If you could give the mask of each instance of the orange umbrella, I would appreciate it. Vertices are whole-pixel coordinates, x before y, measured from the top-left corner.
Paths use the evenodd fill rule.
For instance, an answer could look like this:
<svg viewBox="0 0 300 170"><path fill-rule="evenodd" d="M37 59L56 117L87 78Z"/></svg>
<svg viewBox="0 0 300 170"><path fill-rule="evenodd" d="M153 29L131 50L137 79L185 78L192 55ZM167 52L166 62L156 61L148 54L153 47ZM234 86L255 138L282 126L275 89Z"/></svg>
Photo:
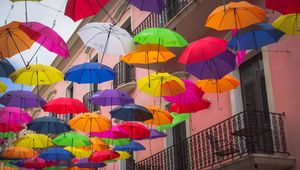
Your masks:
<svg viewBox="0 0 300 170"><path fill-rule="evenodd" d="M256 6L244 1L240 1L242 2L231 2L226 5L223 5L216 8L209 16L206 23L206 27L209 27L217 30L221 30L240 29L246 27L253 24L259 23L264 21L266 17L266 11L260 7Z"/></svg>
<svg viewBox="0 0 300 170"><path fill-rule="evenodd" d="M17 168L10 167L6 166L2 167L0 167L0 170L17 170Z"/></svg>
<svg viewBox="0 0 300 170"><path fill-rule="evenodd" d="M19 159L32 158L38 155L38 153L34 150L29 148L19 147L9 147L7 148L2 152L1 157L9 158L14 159Z"/></svg>
<svg viewBox="0 0 300 170"><path fill-rule="evenodd" d="M153 119L147 120L143 122L146 124L151 124L160 126L161 125L167 124L171 124L173 120L173 119L172 115L167 111L162 109L161 110L159 106L147 106L146 108L150 111L151 111L153 115Z"/></svg>
<svg viewBox="0 0 300 170"><path fill-rule="evenodd" d="M90 138L90 140L92 144L89 146L78 147L78 148L86 150L96 151L101 150L107 150L109 149L109 145L105 142L99 138L97 137L94 137Z"/></svg>

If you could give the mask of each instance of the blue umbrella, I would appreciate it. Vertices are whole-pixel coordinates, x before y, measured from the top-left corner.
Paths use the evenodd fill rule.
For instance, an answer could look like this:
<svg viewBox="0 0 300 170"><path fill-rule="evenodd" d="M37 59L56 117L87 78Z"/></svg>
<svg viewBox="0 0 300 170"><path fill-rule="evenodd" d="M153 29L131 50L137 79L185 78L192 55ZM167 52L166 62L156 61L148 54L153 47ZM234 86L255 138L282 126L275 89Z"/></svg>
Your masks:
<svg viewBox="0 0 300 170"><path fill-rule="evenodd" d="M229 42L227 45L227 47L232 49L239 50L258 49L264 46L278 41L284 34L285 33L275 28L271 25L266 23L261 23L259 24L253 25L240 30L238 32Z"/></svg>
<svg viewBox="0 0 300 170"><path fill-rule="evenodd" d="M128 105L123 105L115 108L110 111L111 117L126 121L140 121L142 122L146 120L152 119L153 117L152 113L146 108L143 106L138 105L134 104L126 104Z"/></svg>
<svg viewBox="0 0 300 170"><path fill-rule="evenodd" d="M8 60L4 59L3 58L0 62L0 77L4 77L8 78L10 74L14 72L15 70L15 69Z"/></svg>
<svg viewBox="0 0 300 170"><path fill-rule="evenodd" d="M25 161L25 159L21 159L21 160L10 161L9 164L20 167L24 167Z"/></svg>
<svg viewBox="0 0 300 170"><path fill-rule="evenodd" d="M87 84L91 83L96 84L112 80L114 80L116 76L116 72L114 70L107 66L99 63L93 62L89 62L81 64L80 64L73 67L69 69L66 73L64 79L70 81L75 82L81 84Z"/></svg>
<svg viewBox="0 0 300 170"><path fill-rule="evenodd" d="M145 150L145 147L144 146L137 142L131 142L131 143L127 145L113 147L115 148L112 150L123 151L131 152L136 151Z"/></svg>
<svg viewBox="0 0 300 170"><path fill-rule="evenodd" d="M35 119L31 122L27 124L27 129L30 130L34 131L38 133L45 134L58 134L70 131L71 129L69 125L69 124L62 120L55 117L45 116L44 117L40 117Z"/></svg>
<svg viewBox="0 0 300 170"><path fill-rule="evenodd" d="M58 161L62 160L66 161L70 161L74 158L76 157L70 152L62 148L50 148L48 149L44 152L39 155L39 157L44 159L48 161Z"/></svg>

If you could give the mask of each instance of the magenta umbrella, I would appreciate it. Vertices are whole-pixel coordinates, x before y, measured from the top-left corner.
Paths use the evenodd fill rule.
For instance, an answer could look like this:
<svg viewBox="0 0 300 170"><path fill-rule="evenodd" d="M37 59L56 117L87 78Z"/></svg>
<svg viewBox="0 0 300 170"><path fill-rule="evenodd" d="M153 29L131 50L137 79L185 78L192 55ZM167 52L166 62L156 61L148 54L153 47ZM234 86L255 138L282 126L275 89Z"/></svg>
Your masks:
<svg viewBox="0 0 300 170"><path fill-rule="evenodd" d="M59 55L64 58L66 58L70 55L69 52L68 47L66 43L60 35L56 33L53 29L40 23L36 22L28 22L26 23L21 23L20 28L33 40L37 42L42 46L49 50L50 51L55 53ZM32 30L39 33L39 36L31 34L28 30Z"/></svg>
<svg viewBox="0 0 300 170"><path fill-rule="evenodd" d="M128 138L130 137L128 132L124 129L120 127L116 126L111 126L113 127L108 130L101 132L93 132L92 131L91 136L95 136L101 138L119 139L122 138Z"/></svg>
<svg viewBox="0 0 300 170"><path fill-rule="evenodd" d="M0 123L3 124L22 125L20 124L28 123L32 121L32 117L26 112L21 109L22 108L10 107L2 107L4 108L0 108Z"/></svg>

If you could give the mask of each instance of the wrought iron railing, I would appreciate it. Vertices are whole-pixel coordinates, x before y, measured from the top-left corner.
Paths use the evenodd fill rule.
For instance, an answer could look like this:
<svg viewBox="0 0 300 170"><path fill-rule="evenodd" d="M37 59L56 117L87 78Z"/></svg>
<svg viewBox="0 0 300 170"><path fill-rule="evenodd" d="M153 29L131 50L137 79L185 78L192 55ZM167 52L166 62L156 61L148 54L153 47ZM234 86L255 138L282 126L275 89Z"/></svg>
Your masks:
<svg viewBox="0 0 300 170"><path fill-rule="evenodd" d="M136 81L135 76L135 67L126 63L121 61L114 66L113 70L116 71L117 75L115 80L113 82L113 87L116 88L123 84L130 83L130 82L134 82Z"/></svg>
<svg viewBox="0 0 300 170"><path fill-rule="evenodd" d="M287 148L284 127L284 114L258 111L244 111L221 122L185 139L179 143L153 155L135 164L135 170L196 170L208 168L226 162L228 162L234 159L239 159L253 153L271 154L280 153L287 153Z"/></svg>
<svg viewBox="0 0 300 170"><path fill-rule="evenodd" d="M183 9L193 0L175 0L169 1L171 0L165 0L166 6L166 7L162 12L162 14L158 15L160 14L153 13L149 14L143 22L132 31L132 35L135 35L140 32L146 28L159 27L165 27L165 25L177 15Z"/></svg>
<svg viewBox="0 0 300 170"><path fill-rule="evenodd" d="M89 100L89 98L90 98L99 90L93 90L87 93L83 96L83 102L87 109L91 112L95 112L100 110L100 106L92 104Z"/></svg>

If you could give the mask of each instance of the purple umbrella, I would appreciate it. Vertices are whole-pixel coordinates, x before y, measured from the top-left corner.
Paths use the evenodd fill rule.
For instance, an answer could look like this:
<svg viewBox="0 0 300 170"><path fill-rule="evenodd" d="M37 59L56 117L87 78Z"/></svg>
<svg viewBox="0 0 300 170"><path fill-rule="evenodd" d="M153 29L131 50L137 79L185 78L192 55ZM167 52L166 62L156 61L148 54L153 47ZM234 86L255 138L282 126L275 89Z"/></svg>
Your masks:
<svg viewBox="0 0 300 170"><path fill-rule="evenodd" d="M63 57L64 58L68 57L70 55L69 52L68 47L66 43L60 35L56 33L53 29L42 24L37 22L28 22L26 23L22 23L20 27L31 39L37 42L50 51L55 53ZM39 36L31 34L30 33L28 30L34 30L34 31L39 33Z"/></svg>
<svg viewBox="0 0 300 170"><path fill-rule="evenodd" d="M236 65L235 61L236 57L233 53L227 50L226 51L208 60L198 62L187 65L186 68L187 72L195 76L199 79L219 79L235 69Z"/></svg>
<svg viewBox="0 0 300 170"><path fill-rule="evenodd" d="M95 136L101 138L119 139L122 138L129 138L129 135L127 131L120 127L116 126L112 126L110 129L103 132L93 132L92 131L91 136Z"/></svg>
<svg viewBox="0 0 300 170"><path fill-rule="evenodd" d="M101 162L89 162L88 159L90 158L83 158L81 159L74 165L80 168L101 168L106 166L106 164Z"/></svg>
<svg viewBox="0 0 300 170"><path fill-rule="evenodd" d="M34 93L30 92L32 91L13 90L6 93L2 96L0 98L0 104L2 104L6 106L15 107L26 108L42 107L45 103L46 105L46 101L39 96Z"/></svg>
<svg viewBox="0 0 300 170"><path fill-rule="evenodd" d="M153 13L161 14L163 10L164 8L165 10L165 5L163 1L164 0L128 0L129 4L130 3L141 10L144 11L155 12Z"/></svg>
<svg viewBox="0 0 300 170"><path fill-rule="evenodd" d="M119 105L125 105L130 103L134 103L134 99L125 92L120 90L114 89L108 89L106 90L100 91L95 93L90 99L90 102L96 105L106 106Z"/></svg>
<svg viewBox="0 0 300 170"><path fill-rule="evenodd" d="M147 138L143 138L139 140L148 139L153 139L165 137L167 136L167 134L163 132L160 132L155 129L150 129L150 136Z"/></svg>

